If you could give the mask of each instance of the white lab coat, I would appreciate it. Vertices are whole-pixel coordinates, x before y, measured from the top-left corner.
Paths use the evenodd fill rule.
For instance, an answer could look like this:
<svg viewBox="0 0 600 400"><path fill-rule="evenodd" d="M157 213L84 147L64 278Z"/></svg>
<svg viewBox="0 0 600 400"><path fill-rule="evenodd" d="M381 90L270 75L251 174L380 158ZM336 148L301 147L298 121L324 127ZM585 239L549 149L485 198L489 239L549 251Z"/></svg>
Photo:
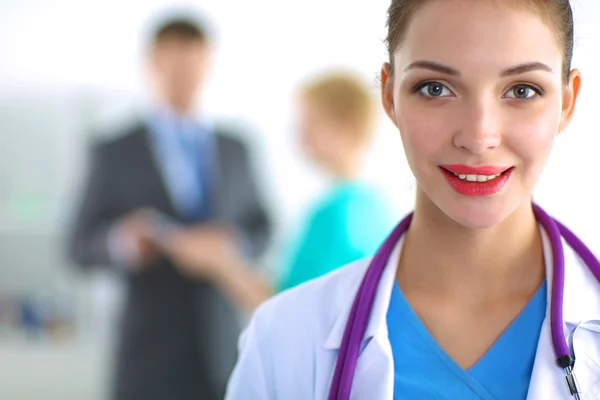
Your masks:
<svg viewBox="0 0 600 400"><path fill-rule="evenodd" d="M338 351L355 294L370 260L364 260L349 265L318 279L278 295L261 306L240 338L240 357L229 382L226 400L290 400L327 399ZM574 335L575 371L582 393L582 400L600 400L600 328L592 322L600 319L600 285L574 251L563 241L565 257L564 330L567 336L578 327ZM387 330L386 316L401 246L400 242L396 247L381 278L356 369L350 398L354 400L382 400L393 399L394 374L393 358ZM550 331L549 307L541 332L527 400L572 400L565 382L563 371L557 366ZM543 239L549 291L552 286L552 254L547 237L543 233Z"/></svg>

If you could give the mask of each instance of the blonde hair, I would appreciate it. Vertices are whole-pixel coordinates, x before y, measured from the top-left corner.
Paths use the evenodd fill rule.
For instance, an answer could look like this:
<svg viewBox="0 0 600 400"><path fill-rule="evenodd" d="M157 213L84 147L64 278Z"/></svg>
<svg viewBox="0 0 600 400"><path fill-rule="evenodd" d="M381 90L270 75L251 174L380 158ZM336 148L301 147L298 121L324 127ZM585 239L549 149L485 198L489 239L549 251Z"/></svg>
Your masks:
<svg viewBox="0 0 600 400"><path fill-rule="evenodd" d="M366 82L353 73L341 71L334 71L320 75L305 83L300 90L301 97L330 117L337 121L353 127L352 131L356 133L356 139L363 141L370 139L373 135L375 116L375 102L369 86Z"/></svg>

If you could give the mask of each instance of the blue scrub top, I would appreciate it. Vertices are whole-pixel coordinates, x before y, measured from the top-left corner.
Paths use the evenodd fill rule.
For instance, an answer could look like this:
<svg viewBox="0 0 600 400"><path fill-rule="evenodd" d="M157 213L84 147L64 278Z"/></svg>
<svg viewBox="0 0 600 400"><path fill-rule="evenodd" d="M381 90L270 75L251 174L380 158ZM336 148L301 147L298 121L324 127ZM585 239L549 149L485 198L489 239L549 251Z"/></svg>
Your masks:
<svg viewBox="0 0 600 400"><path fill-rule="evenodd" d="M439 345L420 320L396 283L393 289L387 316L388 332L393 354L395 379L394 388L394 399L503 400L526 400L541 329L546 314L547 294L547 283L543 284L522 311L488 351L475 365L468 370L461 368Z"/></svg>
<svg viewBox="0 0 600 400"><path fill-rule="evenodd" d="M285 290L322 275L351 262L374 255L398 221L388 204L380 194L366 183L358 181L347 181L336 184L329 193L316 203L305 219L304 226L289 250L282 277L276 286L278 291Z"/></svg>

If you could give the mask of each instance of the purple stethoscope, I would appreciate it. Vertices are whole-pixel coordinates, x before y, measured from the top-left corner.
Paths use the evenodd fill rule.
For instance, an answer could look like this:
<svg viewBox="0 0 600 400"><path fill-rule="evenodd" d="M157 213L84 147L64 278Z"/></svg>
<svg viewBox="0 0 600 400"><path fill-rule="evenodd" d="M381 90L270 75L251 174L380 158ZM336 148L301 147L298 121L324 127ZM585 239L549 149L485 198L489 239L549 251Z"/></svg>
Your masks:
<svg viewBox="0 0 600 400"><path fill-rule="evenodd" d="M413 214L409 214L393 231L379 249L364 276L353 303L345 329L328 398L330 400L344 400L349 399L354 374L358 359L360 345L366 329L380 278L397 243L408 228ZM576 235L563 225L551 217L537 205L533 204L533 210L538 222L542 225L548 235L551 246L553 259L553 281L551 291L551 335L558 366L564 370L566 379L570 393L575 399L580 400L580 392L573 371L575 357L568 344L563 332L563 302L565 271L564 256L561 235L584 262L600 283L600 262Z"/></svg>

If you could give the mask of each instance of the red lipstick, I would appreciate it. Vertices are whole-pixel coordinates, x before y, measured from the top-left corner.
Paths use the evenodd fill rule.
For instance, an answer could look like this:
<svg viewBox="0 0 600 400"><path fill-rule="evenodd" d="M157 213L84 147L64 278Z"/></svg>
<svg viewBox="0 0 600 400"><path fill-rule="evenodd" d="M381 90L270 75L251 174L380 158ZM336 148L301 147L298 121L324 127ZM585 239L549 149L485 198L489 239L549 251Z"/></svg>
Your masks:
<svg viewBox="0 0 600 400"><path fill-rule="evenodd" d="M492 166L471 167L466 165L441 165L440 169L450 186L458 193L462 195L475 197L478 196L490 196L500 192L509 181L513 169L512 167Z"/></svg>

